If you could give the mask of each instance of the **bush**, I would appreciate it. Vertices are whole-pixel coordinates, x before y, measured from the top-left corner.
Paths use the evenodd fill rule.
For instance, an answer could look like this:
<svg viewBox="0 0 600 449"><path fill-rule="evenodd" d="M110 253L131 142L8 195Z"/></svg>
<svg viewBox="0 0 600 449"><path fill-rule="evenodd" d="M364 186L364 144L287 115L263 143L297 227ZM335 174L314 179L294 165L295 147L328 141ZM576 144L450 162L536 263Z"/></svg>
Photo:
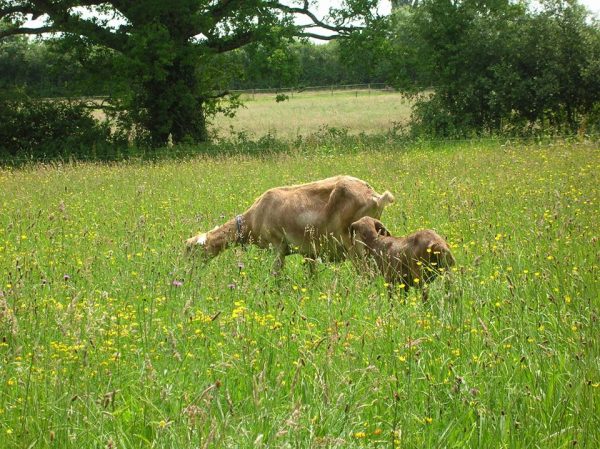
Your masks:
<svg viewBox="0 0 600 449"><path fill-rule="evenodd" d="M417 100L413 117L413 134L441 137L469 137L475 135L517 134L522 135L549 134L573 134L593 126L594 113L600 102L600 27L576 1L562 0L543 0L538 8L527 8L528 2L462 0L454 2L443 0L423 0L408 18L413 35L409 41L423 71L430 74L433 96ZM407 45L400 41L400 49Z"/></svg>
<svg viewBox="0 0 600 449"><path fill-rule="evenodd" d="M103 159L116 154L126 143L114 140L108 122L98 122L92 115L90 109L83 104L63 101L37 101L21 100L0 100L0 157L13 159L51 159L60 157L93 158Z"/></svg>

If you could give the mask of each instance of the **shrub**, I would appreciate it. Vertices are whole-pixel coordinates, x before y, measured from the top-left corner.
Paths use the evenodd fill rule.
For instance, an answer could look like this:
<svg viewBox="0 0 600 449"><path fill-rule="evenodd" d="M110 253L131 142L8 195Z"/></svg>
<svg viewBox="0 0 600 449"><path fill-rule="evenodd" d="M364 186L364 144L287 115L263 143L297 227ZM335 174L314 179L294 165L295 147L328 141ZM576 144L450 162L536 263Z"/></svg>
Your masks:
<svg viewBox="0 0 600 449"><path fill-rule="evenodd" d="M99 122L93 117L89 108L85 104L62 101L35 101L27 99L11 100L0 100L0 157L13 159L51 159L61 157L92 158L108 158L124 146L125 142L113 139L110 126L107 122Z"/></svg>
<svg viewBox="0 0 600 449"><path fill-rule="evenodd" d="M469 137L474 135L517 134L523 135L563 133L574 134L592 120L600 98L600 66L597 59L600 54L600 27L578 3L565 0L540 0L540 8L527 8L528 2L462 0L454 2L443 0L425 0L408 16L413 39L406 43L400 41L398 53L407 46L414 51L423 71L429 73L433 96L418 99L414 110L413 133L444 137Z"/></svg>

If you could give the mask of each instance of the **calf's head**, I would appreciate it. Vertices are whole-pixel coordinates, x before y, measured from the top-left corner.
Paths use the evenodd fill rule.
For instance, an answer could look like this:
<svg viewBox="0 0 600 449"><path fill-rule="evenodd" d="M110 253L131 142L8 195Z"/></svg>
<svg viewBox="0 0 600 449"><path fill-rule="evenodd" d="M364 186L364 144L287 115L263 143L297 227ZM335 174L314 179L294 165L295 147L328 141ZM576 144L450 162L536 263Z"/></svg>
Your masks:
<svg viewBox="0 0 600 449"><path fill-rule="evenodd" d="M371 255L376 257L381 269L385 270L387 277L392 281L402 280L408 285L413 285L414 278L429 282L456 263L447 242L433 230L421 230L407 236L390 239L390 234L382 223L375 219L368 217L364 217L350 225L350 230L354 249L359 256Z"/></svg>
<svg viewBox="0 0 600 449"><path fill-rule="evenodd" d="M366 248L369 248L373 249L373 245L379 236L392 236L380 220L369 217L364 217L351 224L350 228L350 232L352 240L352 244L356 251L361 255L365 254Z"/></svg>

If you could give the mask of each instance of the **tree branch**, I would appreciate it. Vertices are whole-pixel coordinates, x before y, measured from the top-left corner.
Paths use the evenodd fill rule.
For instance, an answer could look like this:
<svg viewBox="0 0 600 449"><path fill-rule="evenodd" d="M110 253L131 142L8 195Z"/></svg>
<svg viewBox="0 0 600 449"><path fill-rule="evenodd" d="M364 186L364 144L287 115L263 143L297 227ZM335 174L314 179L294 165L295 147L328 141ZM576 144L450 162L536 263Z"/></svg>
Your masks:
<svg viewBox="0 0 600 449"><path fill-rule="evenodd" d="M48 16L50 21L49 25L36 28L21 27L0 31L0 38L12 35L21 34L40 34L59 31L67 33L85 36L103 45L118 51L122 51L125 43L124 37L111 32L107 29L91 21L83 19L70 13L69 9L75 6L97 6L107 2L92 0L86 0L67 3L59 6L55 3L44 0L31 0L31 3L26 5L16 5L0 10L0 17L5 17L10 14L20 13L25 14L31 14L37 17L44 15Z"/></svg>
<svg viewBox="0 0 600 449"><path fill-rule="evenodd" d="M309 2L305 0L302 7L297 7L289 6L275 0L268 0L266 1L257 1L254 7L256 14L260 14L260 8L266 8L297 16L304 16L308 18L311 23L297 27L296 29L304 30L308 28L318 28L337 33L335 36L328 36L316 33L301 31L294 34L300 37L309 37L322 40L331 40L340 35L346 35L354 31L365 29L363 27L353 26L331 25L318 18L309 8ZM200 25L195 29L193 35L202 34L209 35L211 30L214 30L215 26L237 8L245 3L241 0L221 0L208 10L208 15L211 20L203 23L204 29ZM249 43L248 40L241 45L235 46L232 40L231 48L218 46L221 53ZM209 46L215 48L214 44Z"/></svg>
<svg viewBox="0 0 600 449"><path fill-rule="evenodd" d="M363 27L354 27L331 25L320 20L313 12L309 10L309 2L305 0L302 8L288 6L278 2L267 2L267 6L287 13L306 16L311 20L314 27L319 27L324 29L342 34L346 34L355 31L363 29Z"/></svg>
<svg viewBox="0 0 600 449"><path fill-rule="evenodd" d="M23 27L19 27L0 31L0 39L2 39L10 36L19 35L30 35L59 32L59 30L53 27L49 26L34 28Z"/></svg>
<svg viewBox="0 0 600 449"><path fill-rule="evenodd" d="M252 42L256 39L256 33L252 31L249 31L233 37L232 38L218 39L211 40L210 38L206 41L205 46L219 53L223 53L239 48Z"/></svg>
<svg viewBox="0 0 600 449"><path fill-rule="evenodd" d="M229 95L230 95L231 92L229 90L225 90L214 94L206 95L205 94L204 98L209 99L216 99L225 97Z"/></svg>
<svg viewBox="0 0 600 449"><path fill-rule="evenodd" d="M340 36L338 35L322 35L314 33L308 32L302 32L297 34L298 37L302 37L311 38L319 40L324 40L328 41L333 40L340 38Z"/></svg>
<svg viewBox="0 0 600 449"><path fill-rule="evenodd" d="M192 31L188 37L191 37L200 34L209 35L211 30L214 30L215 26L224 19L227 15L233 11L236 6L243 4L243 0L221 0L212 7L207 10L199 10L197 13L200 17Z"/></svg>
<svg viewBox="0 0 600 449"><path fill-rule="evenodd" d="M8 6L4 8L0 9L0 19L10 15L15 14L35 14L35 11L28 5L16 5L14 6Z"/></svg>
<svg viewBox="0 0 600 449"><path fill-rule="evenodd" d="M210 15L217 23L225 17L227 13L231 11L232 6L239 2L239 0L222 0L216 4L209 12Z"/></svg>

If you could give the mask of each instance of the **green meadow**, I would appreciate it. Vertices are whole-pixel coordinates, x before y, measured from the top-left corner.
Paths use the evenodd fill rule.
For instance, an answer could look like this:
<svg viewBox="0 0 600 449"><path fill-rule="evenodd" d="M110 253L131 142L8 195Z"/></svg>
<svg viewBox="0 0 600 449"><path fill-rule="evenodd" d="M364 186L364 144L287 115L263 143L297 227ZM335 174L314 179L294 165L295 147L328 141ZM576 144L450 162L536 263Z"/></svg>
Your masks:
<svg viewBox="0 0 600 449"><path fill-rule="evenodd" d="M340 141L319 141L312 147L261 155L197 156L178 161L50 164L0 169L0 448L351 448L374 447L401 448L600 448L600 269L599 184L600 156L597 143L554 141L539 143L464 142L400 147L391 138L374 141L364 136ZM393 235L430 227L446 237L458 262L446 280L433 281L427 303L416 291L390 296L381 277L358 274L350 263L321 264L313 277L299 256L290 256L280 278L269 276L273 254L253 247L233 247L206 265L183 254L183 241L197 232L209 230L247 208L257 196L270 187L311 181L339 173L363 178L379 191L390 190L397 198L381 218Z"/></svg>
<svg viewBox="0 0 600 449"><path fill-rule="evenodd" d="M323 130L324 125L329 128L344 129L353 134L375 134L390 129L406 126L410 118L412 101L405 95L398 92L361 89L312 91L287 93L288 100L276 103L276 95L263 93L253 95L244 93L241 97L245 105L238 109L234 119L221 114L216 117L211 130L218 136L227 138L242 132L250 136L259 137L268 133L285 139L310 136Z"/></svg>

